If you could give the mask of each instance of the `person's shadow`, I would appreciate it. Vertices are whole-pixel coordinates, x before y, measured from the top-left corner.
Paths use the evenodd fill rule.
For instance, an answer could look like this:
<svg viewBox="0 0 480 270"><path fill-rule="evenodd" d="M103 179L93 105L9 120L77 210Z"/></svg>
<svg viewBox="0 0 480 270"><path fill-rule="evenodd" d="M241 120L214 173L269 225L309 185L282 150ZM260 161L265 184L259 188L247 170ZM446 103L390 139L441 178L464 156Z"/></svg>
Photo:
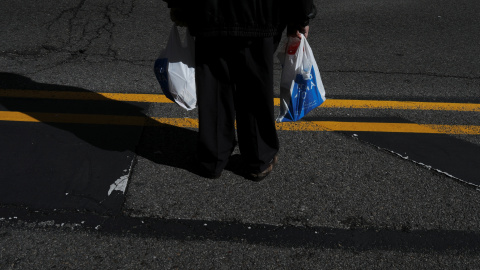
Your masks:
<svg viewBox="0 0 480 270"><path fill-rule="evenodd" d="M18 74L0 72L0 91L6 90L20 94L30 90L50 91L54 94L60 92L72 92L79 96L88 96L87 100L38 98L24 98L0 96L0 111L17 112L28 115L45 124L40 125L30 122L0 121L0 144L3 149L0 155L0 172L0 184L5 187L4 192L0 192L0 204L11 204L35 202L35 206L55 208L58 200L64 200L60 196L76 194L90 202L79 203L88 208L93 204L101 204L107 195L105 189L109 191L108 196L119 192L113 184L117 179L121 180L121 175L109 176L108 171L121 170L124 176L133 164L135 154L154 162L186 170L198 174L194 161L196 149L197 131L165 124L147 125L126 125L76 124L51 121L52 115L60 114L132 116L145 119L148 124L156 121L145 114L149 103L124 102L112 100L82 88L50 84L39 83ZM88 183L84 183L81 176L73 175L72 170L85 173ZM59 188L57 196L40 196L39 193L47 193ZM86 184L103 191L102 195L87 189ZM103 175L92 176L94 169L106 171ZM47 180L42 183L34 182L43 177ZM72 208L78 207L79 201L73 203ZM70 179L60 179L61 174ZM23 198L17 198L17 194L22 194ZM86 168L80 170L81 165ZM37 202L43 200L45 204ZM58 185L61 180L63 185ZM115 184L121 185L121 181Z"/></svg>

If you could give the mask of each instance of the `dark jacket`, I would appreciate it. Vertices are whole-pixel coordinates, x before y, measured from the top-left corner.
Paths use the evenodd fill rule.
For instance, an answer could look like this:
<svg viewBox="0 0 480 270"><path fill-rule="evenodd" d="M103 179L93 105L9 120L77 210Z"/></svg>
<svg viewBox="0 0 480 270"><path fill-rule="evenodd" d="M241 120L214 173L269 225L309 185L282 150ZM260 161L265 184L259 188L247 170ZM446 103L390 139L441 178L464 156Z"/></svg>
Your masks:
<svg viewBox="0 0 480 270"><path fill-rule="evenodd" d="M310 19L316 16L316 9L313 0L164 0L168 5L169 8L174 8L181 12L181 16L186 22L192 35L199 36L221 36L254 37L270 37L281 33L287 25L294 28L299 28L308 25Z"/></svg>

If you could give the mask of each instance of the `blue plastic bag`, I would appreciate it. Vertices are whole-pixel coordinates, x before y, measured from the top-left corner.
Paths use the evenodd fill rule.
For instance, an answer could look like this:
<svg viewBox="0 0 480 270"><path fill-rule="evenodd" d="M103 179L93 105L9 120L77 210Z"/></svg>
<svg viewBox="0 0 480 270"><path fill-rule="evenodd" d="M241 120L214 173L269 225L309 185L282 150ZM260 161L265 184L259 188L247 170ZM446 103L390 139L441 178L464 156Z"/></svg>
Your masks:
<svg viewBox="0 0 480 270"><path fill-rule="evenodd" d="M279 56L282 63L282 72L280 86L280 113L276 120L279 122L286 122L297 121L304 117L307 113L321 105L325 100L325 92L318 68L311 49L303 34L301 39L289 37L287 45L286 53Z"/></svg>

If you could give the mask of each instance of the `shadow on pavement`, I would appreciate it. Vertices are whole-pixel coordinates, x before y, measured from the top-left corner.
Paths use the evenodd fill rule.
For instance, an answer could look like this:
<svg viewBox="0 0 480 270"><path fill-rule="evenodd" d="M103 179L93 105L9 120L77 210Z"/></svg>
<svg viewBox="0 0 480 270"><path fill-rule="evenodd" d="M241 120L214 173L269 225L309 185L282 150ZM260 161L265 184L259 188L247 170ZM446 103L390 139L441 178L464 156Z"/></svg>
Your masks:
<svg viewBox="0 0 480 270"><path fill-rule="evenodd" d="M433 170L470 185L480 187L480 146L454 137L447 134L434 134L391 132L373 132L351 131L342 131L341 133L359 140L407 160L411 161L428 169ZM354 122L391 123L413 123L403 118L394 117L376 118L348 117L325 117L319 118L305 117L306 120L325 121Z"/></svg>
<svg viewBox="0 0 480 270"><path fill-rule="evenodd" d="M78 100L0 97L0 111L20 112L33 117L42 123L10 121L0 121L0 169L1 173L0 178L0 204L26 205L35 208L56 209L84 209L102 212L120 212L124 199L123 195L133 163L137 154L154 162L195 172L194 165L191 161L195 154L196 131L164 124L145 127L141 125L110 125L88 124L54 123L49 120L54 114L80 114L133 116L150 120L146 113L149 105L145 103L131 103L112 100L82 88L39 83L20 75L9 73L0 73L0 89L11 89L20 91L31 90L72 92L91 95L93 100Z"/></svg>
<svg viewBox="0 0 480 270"><path fill-rule="evenodd" d="M41 224L45 228L55 228L62 224L68 224L73 229L104 233L121 237L134 235L140 237L184 241L212 241L259 245L290 248L327 249L340 249L361 252L374 250L397 251L431 254L433 252L437 253L480 254L480 233L473 231L451 230L433 229L435 230L422 229L414 230L407 228L398 229L357 226L353 224L346 224L347 228L288 226L279 226L264 224L252 224L229 221L196 220L151 218L153 217L106 216L92 215L88 213L65 213L59 212L51 213L34 213L24 209L10 209L0 207L0 216L7 217L4 224L23 224L28 228L30 223ZM15 215L14 220L7 219Z"/></svg>

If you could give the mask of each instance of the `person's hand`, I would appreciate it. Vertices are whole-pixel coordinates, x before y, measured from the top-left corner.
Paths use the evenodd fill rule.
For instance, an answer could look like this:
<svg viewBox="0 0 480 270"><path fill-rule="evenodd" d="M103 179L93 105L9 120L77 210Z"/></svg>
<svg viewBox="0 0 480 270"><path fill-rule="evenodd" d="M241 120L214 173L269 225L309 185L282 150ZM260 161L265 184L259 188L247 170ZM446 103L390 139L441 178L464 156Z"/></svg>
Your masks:
<svg viewBox="0 0 480 270"><path fill-rule="evenodd" d="M302 27L304 28L298 31L297 32L297 36L300 36L300 32L301 33L306 37L304 38L308 38L309 31L309 27L308 25L304 27Z"/></svg>
<svg viewBox="0 0 480 270"><path fill-rule="evenodd" d="M185 15L183 11L181 9L177 8L171 8L170 11L170 17L172 21L173 22L177 25L182 27L187 26L187 23L184 17L185 17Z"/></svg>
<svg viewBox="0 0 480 270"><path fill-rule="evenodd" d="M309 27L308 25L304 27L298 27L296 28L292 27L288 27L287 30L287 35L291 37L296 37L301 38L301 34L303 34L307 39L309 31Z"/></svg>

